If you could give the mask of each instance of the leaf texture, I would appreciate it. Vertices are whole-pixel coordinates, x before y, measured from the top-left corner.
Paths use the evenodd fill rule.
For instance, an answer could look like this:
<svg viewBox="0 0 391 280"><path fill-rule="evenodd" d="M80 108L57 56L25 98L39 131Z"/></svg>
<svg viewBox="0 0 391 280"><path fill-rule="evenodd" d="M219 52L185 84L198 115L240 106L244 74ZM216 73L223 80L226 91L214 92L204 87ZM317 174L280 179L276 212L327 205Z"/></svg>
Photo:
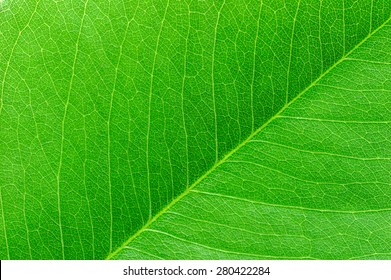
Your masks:
<svg viewBox="0 0 391 280"><path fill-rule="evenodd" d="M139 232L118 251L118 258L145 258L258 259L270 258L313 259L390 258L391 231L390 198L391 159L390 126L391 109L389 96L391 89L388 84L391 73L391 25L387 23L358 48L344 57L324 75L284 108L266 124L249 137L237 150L223 159L208 175L185 192L180 199L162 211L156 221ZM375 51L373 47L383 45L382 54Z"/></svg>
<svg viewBox="0 0 391 280"><path fill-rule="evenodd" d="M312 259L391 258L391 167L391 99L391 30L389 1L309 1L233 1L97 1L8 0L0 3L0 74L2 78L0 112L0 259L188 259L253 259L267 258Z"/></svg>

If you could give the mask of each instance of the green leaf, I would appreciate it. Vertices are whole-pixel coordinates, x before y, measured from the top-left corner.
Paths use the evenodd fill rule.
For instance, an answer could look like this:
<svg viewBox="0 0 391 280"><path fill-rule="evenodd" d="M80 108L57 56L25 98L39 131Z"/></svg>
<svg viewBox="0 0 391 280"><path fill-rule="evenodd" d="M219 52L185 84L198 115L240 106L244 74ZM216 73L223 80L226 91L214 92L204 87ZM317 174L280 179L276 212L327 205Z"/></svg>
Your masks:
<svg viewBox="0 0 391 280"><path fill-rule="evenodd" d="M5 0L0 3L0 82L0 259L7 259L285 259L310 259L391 258L391 98L391 6L389 1L286 0L162 1L102 1Z"/></svg>

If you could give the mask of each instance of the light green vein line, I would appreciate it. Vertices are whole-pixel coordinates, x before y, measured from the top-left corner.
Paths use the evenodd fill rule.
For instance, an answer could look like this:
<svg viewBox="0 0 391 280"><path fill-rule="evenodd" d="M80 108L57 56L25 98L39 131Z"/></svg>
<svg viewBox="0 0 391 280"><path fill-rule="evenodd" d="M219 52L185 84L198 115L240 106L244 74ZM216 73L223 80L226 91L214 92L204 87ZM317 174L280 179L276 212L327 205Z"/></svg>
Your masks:
<svg viewBox="0 0 391 280"><path fill-rule="evenodd" d="M322 29L321 31L322 23L322 18L321 16L323 0L320 0L318 16L318 20L319 34L319 40L320 56L321 68L321 72L325 71L324 70L324 63L323 52L322 35Z"/></svg>
<svg viewBox="0 0 391 280"><path fill-rule="evenodd" d="M188 27L185 45L183 73L182 85L181 90L181 101L182 117L182 121L184 128L185 140L186 156L185 161L186 159L186 186L189 186L189 160L188 162L189 157L188 136L186 125L184 102L185 102L184 93L186 77L187 69L187 62L188 44L190 32L190 8L191 7L187 6L188 10ZM174 190L173 193L174 195Z"/></svg>
<svg viewBox="0 0 391 280"><path fill-rule="evenodd" d="M86 116L83 116L84 132L84 151L83 172L83 177L84 189L87 205L88 210L89 220L91 226L92 252L93 259L95 259L95 234L92 217L90 200L88 194L87 186L86 177L87 153L87 137Z"/></svg>
<svg viewBox="0 0 391 280"><path fill-rule="evenodd" d="M391 252L388 252L384 253L375 253L363 255L355 257L350 258L347 260L358 260L363 259L368 260L369 257L375 257L377 256L383 260L389 259L391 256Z"/></svg>
<svg viewBox="0 0 391 280"><path fill-rule="evenodd" d="M204 223L219 227L225 228L233 230L237 232L243 232L248 233L254 235L265 237L281 237L279 236L287 237L291 237L303 239L310 241L310 240L307 236L303 235L284 234L278 235L280 234L270 233L262 233L255 231L250 230L239 227L235 227L228 224L219 223L207 220L192 218L194 217L184 215L176 212L168 211L167 210L167 214L176 215L174 216L179 216L187 220L191 220L194 221L198 223ZM193 192L197 192L195 191L193 190ZM133 247L128 247L131 248Z"/></svg>
<svg viewBox="0 0 391 280"><path fill-rule="evenodd" d="M370 93L379 92L391 92L391 88L390 90L382 88L363 89L346 88L346 87L337 86L326 84L319 83L318 82L317 87L323 86L324 87L333 88L339 90L354 92L372 92ZM345 61L351 60L353 59L350 59L346 58ZM346 105L345 102L344 105ZM391 66L391 63L390 64Z"/></svg>
<svg viewBox="0 0 391 280"><path fill-rule="evenodd" d="M149 204L149 214L148 219L151 220L152 216L152 202L150 180L149 156L149 142L151 127L151 112L152 112L151 108L152 102L153 86L154 76L157 58L157 54L159 47L160 40L163 27L167 13L170 1L171 0L168 0L166 5L165 10L163 17L158 34L155 47L154 56L151 73L150 86L149 95L148 108L149 106L148 113L148 124L146 140L146 157L147 179L148 190Z"/></svg>
<svg viewBox="0 0 391 280"><path fill-rule="evenodd" d="M20 39L23 33L28 27L37 11L38 6L40 2L41 1L38 1L35 6L35 8L28 21L26 25L20 30L11 50L11 52L7 61L2 81L1 91L0 98L0 115L1 115L4 103L5 82L9 69L12 58L13 55Z"/></svg>
<svg viewBox="0 0 391 280"><path fill-rule="evenodd" d="M141 228L135 233L119 247L113 252L108 255L105 259L111 259L116 255L124 248L130 244L133 240L139 236L146 230L160 217L175 205L179 201L185 197L198 185L221 165L226 162L229 158L245 145L249 142L267 126L284 112L287 108L297 100L303 96L307 91L313 87L324 77L342 62L352 53L370 38L374 34L379 30L383 28L391 19L391 16L380 26L371 33L367 35L364 39L338 61L333 65L326 71L321 75L299 94L294 98L272 117L265 123L255 131L245 140L228 153L210 169L200 177L188 188L184 192L174 199L171 203L167 205L151 219Z"/></svg>
<svg viewBox="0 0 391 280"><path fill-rule="evenodd" d="M292 61L293 49L293 44L295 31L295 27L298 13L300 5L300 0L298 2L298 3L293 21L292 31L290 43L289 61L288 64L286 81L286 97L285 104L288 104L289 96L289 89L290 83L289 85L290 79L290 73Z"/></svg>
<svg viewBox="0 0 391 280"><path fill-rule="evenodd" d="M254 105L253 107L254 101L253 102L254 96L254 86L256 67L256 58L257 44L259 35L260 23L261 16L263 4L263 0L261 0L259 12L257 22L257 26L256 33L254 41L254 45L253 62L252 76L251 85L251 96L250 94L251 100L251 108L252 124L251 131L254 131L255 124L254 115Z"/></svg>
<svg viewBox="0 0 391 280"><path fill-rule="evenodd" d="M346 29L345 12L345 0L342 0L342 20L343 42L343 55L345 55L346 51Z"/></svg>
<svg viewBox="0 0 391 280"><path fill-rule="evenodd" d="M156 255L152 254L148 252L142 251L142 250L131 247L126 247L126 249L135 251L140 253L143 254L147 255L160 260L164 260L164 259Z"/></svg>
<svg viewBox="0 0 391 280"><path fill-rule="evenodd" d="M217 248L202 244L182 238L176 236L169 233L158 230L148 229L149 232L153 232L159 234L165 235L174 239L201 247L208 249L212 251L220 252L229 254L233 254L243 256L249 256L254 257L258 259L279 259L277 260L286 259L292 259L296 260L303 259L312 259L314 258L308 256L306 257L293 257L279 256L261 255L252 253L248 253L235 251L225 250Z"/></svg>
<svg viewBox="0 0 391 280"><path fill-rule="evenodd" d="M276 172L285 176L301 182L309 183L315 185L319 186L324 185L331 186L329 185L334 185L338 187L342 187L360 185L383 185L389 187L391 186L391 182L387 183L386 182L372 181L352 181L347 183L335 182L313 181L300 178L294 176L287 173L285 173L280 170L269 167L255 162L243 161L237 161L229 159L225 162L234 164L237 163L242 163L257 166L262 168L267 169L273 172ZM254 180L250 180L248 181L257 184L261 186L264 179L254 173ZM220 170L221 173L234 178L242 179L242 177L231 172L224 170ZM225 182L215 178L216 182L224 183ZM289 192L293 192L290 189Z"/></svg>
<svg viewBox="0 0 391 280"><path fill-rule="evenodd" d="M329 181L331 182L323 181L316 181L308 180L303 178L297 177L288 173L286 173L278 169L270 167L266 165L258 164L260 163L252 161L236 160L227 160L227 162L231 163L242 164L251 165L264 169L270 170L270 171L278 173L286 177L292 178L292 179L303 182L308 183L319 186L320 185L333 185L340 186L351 185L355 183L359 184L370 183L368 182L355 182L343 183L335 182ZM269 156L268 154L265 155ZM260 180L262 181L261 177Z"/></svg>
<svg viewBox="0 0 391 280"><path fill-rule="evenodd" d="M2 222L4 234L5 240L6 245L7 257L9 260L11 259L10 256L8 240L6 227L5 220L4 210L3 203L2 192L2 188L0 185L0 206L2 214Z"/></svg>
<svg viewBox="0 0 391 280"><path fill-rule="evenodd" d="M23 213L24 223L26 231L26 234L29 252L30 259L33 259L31 249L30 234L28 225L27 221L26 208L26 197L27 193L26 174L26 170L23 164L23 157L21 151L20 139L19 132L19 127L20 123L18 119L17 135L18 151L18 152L20 160L20 166L21 166L23 170L22 174L24 190L23 191ZM31 92L29 92L30 100L30 106L31 104Z"/></svg>
<svg viewBox="0 0 391 280"><path fill-rule="evenodd" d="M234 200L241 201L249 203L263 205L263 206L283 208L298 210L309 211L319 212L326 213L334 213L347 214L366 213L389 212L391 211L391 208L374 209L362 210L341 210L323 209L313 208L298 206L285 205L279 204L269 203L258 201L248 199L244 198L227 195L196 190L191 190L191 192L196 193L224 198Z"/></svg>
<svg viewBox="0 0 391 280"><path fill-rule="evenodd" d="M199 243L185 239L178 237L169 233L158 230L148 229L149 232L156 232L154 233L165 235L175 239L201 247L214 251L226 253L231 254L243 255L248 256L259 257L263 257L263 255L248 253L233 251L225 250L213 247Z"/></svg>
<svg viewBox="0 0 391 280"><path fill-rule="evenodd" d="M131 183L133 187L133 191L136 202L139 212L143 225L145 222L144 216L142 210L140 206L139 200L137 194L136 185L134 179L134 177L131 164L131 160L129 156L129 149L126 149L127 160L127 164L129 171L129 172L131 179ZM131 131L129 127L128 132L128 143L131 143ZM128 112L128 118L131 119L131 117L129 111ZM127 208L130 208L127 206L126 204ZM125 194L125 189L124 192Z"/></svg>
<svg viewBox="0 0 391 280"><path fill-rule="evenodd" d="M129 155L129 146L126 150L126 156L127 160L126 160L131 180L131 184L133 187L133 191L136 202L139 212L141 219L143 225L145 222L144 216L140 206L139 200L139 196L137 196L136 184L135 183L134 178L134 174L132 170L131 162L131 158ZM129 126L127 132L127 142L129 143L133 142L131 140L131 122L130 120L128 124ZM130 23L135 16L139 8L140 2L141 1L137 1L137 5L131 18L129 19L128 17L129 25L130 27ZM132 118L130 110L128 110L128 119L131 120ZM129 210L128 204L126 198L124 198L126 208ZM125 2L124 5L124 10L126 10L125 7ZM128 104L128 108L130 108L129 103ZM124 194L126 193L124 187Z"/></svg>
<svg viewBox="0 0 391 280"><path fill-rule="evenodd" d="M328 119L310 118L302 117L298 117L282 115L281 116L277 116L276 118L285 119L287 119L303 120L310 121L326 122L337 123L345 123L364 124L387 124L391 123L391 120L371 121L366 121L346 120L340 120Z"/></svg>
<svg viewBox="0 0 391 280"><path fill-rule="evenodd" d="M211 73L212 89L213 109L214 113L215 137L215 162L219 161L218 160L219 155L218 136L217 112L216 108L215 87L215 79L214 75L215 67L215 56L217 40L217 32L221 14L221 12L225 4L225 0L224 1L218 11L216 23L214 33L214 41L212 53L212 63L211 67L212 69Z"/></svg>
<svg viewBox="0 0 391 280"><path fill-rule="evenodd" d="M350 159L366 161L371 161L384 160L388 161L391 160L391 157L367 157L369 158L346 155L334 153L331 153L323 151L317 151L302 149L291 146L273 142L261 140L253 140L250 142L255 142L269 144L267 145L277 146L281 147L300 152L305 153L320 155L325 155L333 157L340 157Z"/></svg>
<svg viewBox="0 0 391 280"><path fill-rule="evenodd" d="M88 0L86 0L84 7L83 15L82 17L77 39L75 45L75 53L72 66L72 72L66 101L64 111L61 127L61 138L60 155L59 166L56 178L57 180L57 193L58 215L58 219L62 249L62 256L65 260L65 250L63 234L63 229L61 217L61 210L60 187L60 177L62 166L65 135L65 122L69 105L71 92L73 87L73 82L75 74L75 69L79 48L79 44L83 26L86 15L86 11L88 2Z"/></svg>
<svg viewBox="0 0 391 280"><path fill-rule="evenodd" d="M165 146L167 151L168 157L168 162L170 170L170 174L171 188L171 197L167 194L166 199L167 197L167 202L168 204L170 200L174 199L175 195L174 181L173 166L171 158L171 150L167 143L166 135L164 132L164 138ZM165 113L163 110L163 114L165 115ZM166 119L165 121L165 127L166 125Z"/></svg>
<svg viewBox="0 0 391 280"><path fill-rule="evenodd" d="M113 209L112 190L111 167L111 134L110 136L111 128L111 119L113 104L114 96L116 89L117 82L118 76L118 71L121 60L123 53L123 46L125 42L130 24L130 20L127 24L124 36L119 49L119 53L117 63L115 69L115 73L113 85L112 90L110 96L110 105L107 123L107 136L108 146L107 150L108 156L108 181L109 185L110 205L110 248L109 252L113 251L112 250L112 246L113 224Z"/></svg>
<svg viewBox="0 0 391 280"><path fill-rule="evenodd" d="M373 18L373 8L374 0L371 1L370 17L370 21L369 24L370 22L369 31L370 32L372 31L372 27L373 23L372 24Z"/></svg>
<svg viewBox="0 0 391 280"><path fill-rule="evenodd" d="M358 61L363 62L376 64L387 65L391 65L391 62L384 62L369 60L364 59L352 58L347 58L346 60L354 61Z"/></svg>

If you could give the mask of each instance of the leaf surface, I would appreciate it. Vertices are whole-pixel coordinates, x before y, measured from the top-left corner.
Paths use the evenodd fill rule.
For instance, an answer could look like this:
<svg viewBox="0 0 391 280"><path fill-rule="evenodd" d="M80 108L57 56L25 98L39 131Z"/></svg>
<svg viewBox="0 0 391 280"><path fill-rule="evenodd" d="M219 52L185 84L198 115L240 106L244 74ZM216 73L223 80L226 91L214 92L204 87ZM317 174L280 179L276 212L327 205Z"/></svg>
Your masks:
<svg viewBox="0 0 391 280"><path fill-rule="evenodd" d="M138 258L189 259L311 258L318 259L391 258L391 147L390 110L391 43L390 5L388 1L171 1L37 1L7 1L0 3L0 74L2 78L0 112L0 259L69 259Z"/></svg>

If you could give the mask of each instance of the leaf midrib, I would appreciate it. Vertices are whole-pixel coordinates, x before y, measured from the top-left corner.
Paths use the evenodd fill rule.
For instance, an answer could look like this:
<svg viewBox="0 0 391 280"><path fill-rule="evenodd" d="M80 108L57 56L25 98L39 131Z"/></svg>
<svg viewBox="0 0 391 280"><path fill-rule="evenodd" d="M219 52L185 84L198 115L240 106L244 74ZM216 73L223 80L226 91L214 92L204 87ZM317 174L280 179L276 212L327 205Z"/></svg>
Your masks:
<svg viewBox="0 0 391 280"><path fill-rule="evenodd" d="M182 193L174 199L168 204L159 212L154 216L150 220L119 247L114 251L109 253L105 260L111 259L124 249L127 246L136 238L153 224L158 218L164 214L170 209L179 201L183 198L187 196L191 191L193 189L221 165L224 163L234 154L241 148L249 142L259 133L271 123L275 119L281 115L287 108L302 96L310 89L316 85L319 81L342 62L351 54L357 49L371 37L390 22L391 18L390 16L384 23L377 28L371 32L360 42L324 72L321 75L289 102L284 105L280 110L261 126L256 130L249 135L245 140L240 143L233 149L228 153L221 159L214 164L211 168L200 177L189 187Z"/></svg>

